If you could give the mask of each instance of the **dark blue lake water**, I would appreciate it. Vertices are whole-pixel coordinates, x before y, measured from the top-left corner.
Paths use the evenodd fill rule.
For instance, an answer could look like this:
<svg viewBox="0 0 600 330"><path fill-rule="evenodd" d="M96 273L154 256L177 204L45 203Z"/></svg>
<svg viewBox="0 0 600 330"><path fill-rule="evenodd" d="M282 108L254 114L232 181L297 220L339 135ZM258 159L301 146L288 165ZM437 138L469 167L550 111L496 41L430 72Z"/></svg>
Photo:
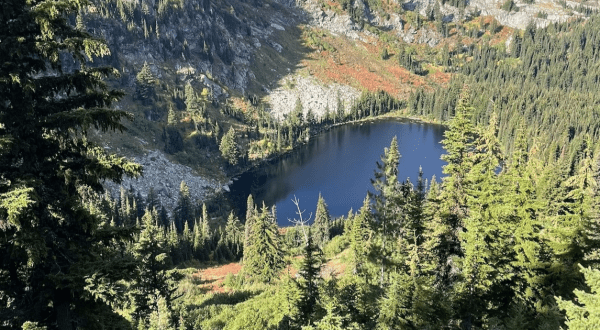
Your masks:
<svg viewBox="0 0 600 330"><path fill-rule="evenodd" d="M263 201L270 207L276 204L278 223L281 227L291 225L288 219L297 218L297 209L291 200L296 196L300 201L301 210L306 210L304 217L315 211L319 193L323 196L333 217L346 215L351 207L355 211L360 208L368 190L373 190L370 181L374 176L375 165L394 136L397 136L401 156L399 166L400 179L404 180L408 178L415 184L421 165L425 178L430 179L434 174L440 180L443 163L439 158L444 151L440 142L443 138L444 127L439 125L393 120L383 120L366 123L343 125L332 129L315 137L307 144L285 157L260 168L244 173L230 187L229 198L237 208L240 215L245 214L246 200L249 194L253 195L255 202L260 206Z"/></svg>

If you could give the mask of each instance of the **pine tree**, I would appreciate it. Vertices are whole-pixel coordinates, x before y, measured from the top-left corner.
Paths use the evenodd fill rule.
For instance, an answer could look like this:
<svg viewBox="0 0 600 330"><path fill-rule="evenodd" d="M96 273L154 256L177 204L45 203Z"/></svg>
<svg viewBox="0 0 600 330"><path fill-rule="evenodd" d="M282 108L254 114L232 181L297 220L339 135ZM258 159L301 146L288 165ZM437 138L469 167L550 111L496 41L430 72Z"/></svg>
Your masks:
<svg viewBox="0 0 600 330"><path fill-rule="evenodd" d="M313 225L314 231L314 236L315 244L321 248L329 241L330 237L330 217L326 202L319 193L319 196Z"/></svg>
<svg viewBox="0 0 600 330"><path fill-rule="evenodd" d="M366 266L369 249L368 245L371 235L371 230L370 226L372 222L372 216L369 196L367 196L364 201L359 213L355 216L352 222L352 228L350 234L350 250L352 254L352 263L354 268L353 272L362 278L367 280Z"/></svg>
<svg viewBox="0 0 600 330"><path fill-rule="evenodd" d="M174 110L172 105L170 103L169 107L167 120L167 124L169 125L173 125L177 124L177 115Z"/></svg>
<svg viewBox="0 0 600 330"><path fill-rule="evenodd" d="M208 214L206 205L207 204L203 203L202 208L202 225L201 232L203 237L207 239L211 236L210 218Z"/></svg>
<svg viewBox="0 0 600 330"><path fill-rule="evenodd" d="M523 131L517 133L515 148L499 181L502 185L503 195L507 221L514 223L514 239L513 248L514 254L512 264L514 277L510 282L517 301L517 310L524 310L524 313L535 313L548 308L542 304L546 295L544 288L550 252L541 235L543 228L540 210L543 204L537 196L538 185L534 177L539 170L532 158L528 159L528 154L535 154L534 150L528 151L525 136Z"/></svg>
<svg viewBox="0 0 600 330"><path fill-rule="evenodd" d="M168 253L169 249L167 239L162 229L157 226L158 220L158 215L156 211L146 210L142 220L142 229L137 240L133 246L133 254L138 261L136 277L132 284L133 291L132 295L135 302L137 319L145 319L151 311L159 307L153 304L159 296L166 300L167 304L171 302L177 278L173 274L168 272L172 264Z"/></svg>
<svg viewBox="0 0 600 330"><path fill-rule="evenodd" d="M398 142L395 136L391 142L389 148L385 148L384 153L381 157L381 162L376 163L377 169L375 172L375 178L370 180L376 192L373 198L375 202L375 220L374 225L380 241L375 252L380 264L380 282L383 286L385 274L385 269L388 263L388 257L392 252L392 246L387 242L397 237L397 233L401 226L406 225L398 222L402 216L402 205L399 181L398 180L398 170L400 155L398 149Z"/></svg>
<svg viewBox="0 0 600 330"><path fill-rule="evenodd" d="M137 85L136 86L136 94L141 101L142 99L143 105L150 105L151 101L154 96L154 87L155 79L147 62L143 62L145 63L140 71L136 76Z"/></svg>
<svg viewBox="0 0 600 330"><path fill-rule="evenodd" d="M591 210L593 210L594 198L598 189L598 183L597 179L598 169L597 157L593 153L593 144L589 135L584 141L581 152L581 160L579 166L574 175L566 179L562 184L566 193L562 201L554 201L561 204L561 212L551 219L553 225L548 226L551 235L548 239L549 246L553 249L554 255L550 269L551 281L558 284L559 290L554 290L556 295L568 297L581 281L578 265L584 263L585 256L591 252L598 249L598 245L587 239L587 229L591 227L593 223Z"/></svg>
<svg viewBox="0 0 600 330"><path fill-rule="evenodd" d="M497 136L497 117L494 111L491 116L489 125L479 136L475 144L475 150L472 156L472 167L466 178L467 183L468 205L469 212L463 223L465 231L459 233L463 257L459 262L461 270L461 279L455 286L455 291L458 317L462 319L466 327L482 327L481 320L488 320L494 317L499 317L498 313L502 313L508 308L507 303L512 299L512 294L506 284L514 274L512 273L514 224L505 215L507 210L503 207L504 203L496 170L502 159L502 154Z"/></svg>
<svg viewBox="0 0 600 330"><path fill-rule="evenodd" d="M91 127L104 132L125 129L120 120L130 117L126 112L107 109L124 94L109 88L103 79L116 72L111 68L86 65L87 61L110 54L105 42L69 25L69 21L86 2L73 0L39 1L10 0L2 3L0 70L0 172L3 178L0 184L0 227L3 233L0 237L0 272L3 276L0 281L2 325L8 328L20 328L26 321L58 329L72 329L75 321L81 326L106 324L115 317L108 302L118 302L115 292L119 280L129 278L133 270L107 259L114 257L103 243L119 237L124 230L104 227L97 216L91 214L84 205L79 190L83 186L101 194L104 180L120 181L124 174L133 175L140 172L140 167L114 155L106 154L104 150L85 138ZM70 65L64 66L66 57Z"/></svg>
<svg viewBox="0 0 600 330"><path fill-rule="evenodd" d="M230 246L230 249L236 259L241 257L243 253L243 246L244 236L243 227L241 223L237 217L231 212L228 218L225 229L226 240Z"/></svg>
<svg viewBox="0 0 600 330"><path fill-rule="evenodd" d="M245 274L255 281L262 282L269 282L276 279L284 265L283 260L283 256L280 245L277 226L270 218L270 213L264 204L261 210L255 217L249 235L249 246L244 246L244 259L243 270Z"/></svg>
<svg viewBox="0 0 600 330"><path fill-rule="evenodd" d="M345 108L343 100L342 100L340 95L338 91L337 97L336 118L336 122L342 122L345 118Z"/></svg>
<svg viewBox="0 0 600 330"><path fill-rule="evenodd" d="M300 315L300 319L304 321L305 324L310 324L314 318L315 308L319 298L319 292L318 288L320 280L320 270L322 261L320 259L321 252L318 246L313 241L310 228L309 227L308 235L308 239L304 247L303 258L301 266L298 272L300 277L299 284L301 295L298 304Z"/></svg>
<svg viewBox="0 0 600 330"><path fill-rule="evenodd" d="M459 234L464 228L464 219L468 215L467 202L467 184L466 177L472 166L472 160L470 156L473 152L475 137L475 130L470 118L474 109L469 103L469 94L466 88L456 106L455 115L449 122L449 128L444 134L445 138L442 143L447 153L440 157L447 163L443 169L443 173L447 175L443 180L440 198L440 205L439 216L441 221L438 235L437 254L440 259L438 264L443 268L438 271L445 283L449 284L452 268L456 266L454 262L454 258L462 256Z"/></svg>
<svg viewBox="0 0 600 330"><path fill-rule="evenodd" d="M223 136L219 149L224 159L228 160L228 163L234 166L238 164L238 160L240 152L236 139L235 134L235 130L231 126L229 131Z"/></svg>
<svg viewBox="0 0 600 330"><path fill-rule="evenodd" d="M183 231L184 225L191 221L193 221L194 217L192 203L189 188L184 180L180 184L179 195L178 199L177 204L174 211L174 220L176 227L178 231Z"/></svg>
<svg viewBox="0 0 600 330"><path fill-rule="evenodd" d="M591 292L587 292L577 289L574 292L576 303L564 300L556 296L557 302L559 307L566 312L567 319L566 324L569 330L576 330L595 329L600 323L600 270L588 268L580 267L585 279L586 283L590 288Z"/></svg>
<svg viewBox="0 0 600 330"><path fill-rule="evenodd" d="M156 308L152 312L149 317L147 329L150 330L175 330L172 320L172 313L168 307L168 303L164 297L159 297L155 300Z"/></svg>

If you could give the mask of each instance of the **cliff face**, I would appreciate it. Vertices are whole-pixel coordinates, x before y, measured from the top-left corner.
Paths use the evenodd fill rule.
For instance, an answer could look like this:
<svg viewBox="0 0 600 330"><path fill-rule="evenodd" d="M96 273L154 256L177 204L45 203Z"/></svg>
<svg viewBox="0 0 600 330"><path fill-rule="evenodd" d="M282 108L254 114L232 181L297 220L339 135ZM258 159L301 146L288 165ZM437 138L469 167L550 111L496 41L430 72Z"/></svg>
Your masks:
<svg viewBox="0 0 600 330"><path fill-rule="evenodd" d="M281 53L281 43L277 40L287 37L283 32L287 26L295 25L302 21L299 11L292 8L290 1L235 0L227 1L193 0L143 0L139 1L117 0L95 0L94 5L83 14L87 30L106 39L113 53L110 63L126 73L135 73L145 61L150 65L153 72L159 79L167 75L177 74L181 80L197 74L205 74L210 80L228 88L244 92L250 83L256 76L251 68L256 52L267 46ZM133 75L128 75L127 85L133 86Z"/></svg>

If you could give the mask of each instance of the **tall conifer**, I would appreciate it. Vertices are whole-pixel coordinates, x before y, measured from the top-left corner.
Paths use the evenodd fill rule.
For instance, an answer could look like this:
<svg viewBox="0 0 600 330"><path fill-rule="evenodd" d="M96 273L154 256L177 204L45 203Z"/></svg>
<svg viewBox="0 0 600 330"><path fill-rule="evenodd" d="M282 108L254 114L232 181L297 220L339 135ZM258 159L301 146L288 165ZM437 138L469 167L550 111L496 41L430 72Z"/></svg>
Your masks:
<svg viewBox="0 0 600 330"><path fill-rule="evenodd" d="M331 221L327 205L321 194L319 194L313 227L313 232L315 244L321 248L329 241L330 237L330 221Z"/></svg>
<svg viewBox="0 0 600 330"><path fill-rule="evenodd" d="M2 178L0 185L0 272L3 276L0 280L2 327L19 328L27 321L63 330L71 330L76 322L81 327L105 325L116 317L108 306L117 300L116 290L119 280L128 278L132 272L128 267L111 262L106 243L120 235L120 229L103 227L99 218L88 211L82 201L81 188L101 193L104 180L120 181L124 174L132 175L140 172L140 167L120 157L108 154L85 137L91 128L104 132L125 129L120 120L130 117L126 112L107 109L124 94L110 88L103 80L117 72L112 68L87 65L90 61L109 54L109 49L102 40L72 26L69 22L87 2L72 0L40 1L11 0L2 2L0 33L1 47L0 62L0 171Z"/></svg>

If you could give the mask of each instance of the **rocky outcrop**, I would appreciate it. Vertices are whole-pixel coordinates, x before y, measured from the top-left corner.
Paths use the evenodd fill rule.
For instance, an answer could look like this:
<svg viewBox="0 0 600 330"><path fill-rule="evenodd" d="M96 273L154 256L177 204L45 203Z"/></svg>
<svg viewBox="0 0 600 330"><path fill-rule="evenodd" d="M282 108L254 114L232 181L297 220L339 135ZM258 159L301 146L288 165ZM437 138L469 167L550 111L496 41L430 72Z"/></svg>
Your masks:
<svg viewBox="0 0 600 330"><path fill-rule="evenodd" d="M173 210L177 202L180 185L182 181L185 181L189 188L190 194L193 200L204 200L210 195L226 187L213 180L197 175L194 170L189 167L171 162L162 152L154 150L134 158L134 161L143 166L143 176L138 178L125 178L121 185L126 189L132 188L135 192L139 192L143 198L146 198L150 188L153 188L162 204L169 211ZM119 198L120 186L112 182L107 182L106 185L114 198Z"/></svg>
<svg viewBox="0 0 600 330"><path fill-rule="evenodd" d="M271 92L267 100L270 106L272 115L279 120L283 119L284 115L294 110L296 105L297 99L301 101L305 115L310 108L317 117L324 115L328 106L331 113L337 111L338 101L338 96L345 106L346 112L351 102L360 95L359 91L349 86L337 84L332 84L325 86L313 78L299 75L289 75L283 79L283 86L276 89Z"/></svg>
<svg viewBox="0 0 600 330"><path fill-rule="evenodd" d="M310 23L314 26L327 30L335 35L342 35L354 40L360 39L359 33L360 29L351 19L349 15L337 13L332 10L323 10L319 2L314 0L312 1L307 1L303 7L311 17Z"/></svg>

